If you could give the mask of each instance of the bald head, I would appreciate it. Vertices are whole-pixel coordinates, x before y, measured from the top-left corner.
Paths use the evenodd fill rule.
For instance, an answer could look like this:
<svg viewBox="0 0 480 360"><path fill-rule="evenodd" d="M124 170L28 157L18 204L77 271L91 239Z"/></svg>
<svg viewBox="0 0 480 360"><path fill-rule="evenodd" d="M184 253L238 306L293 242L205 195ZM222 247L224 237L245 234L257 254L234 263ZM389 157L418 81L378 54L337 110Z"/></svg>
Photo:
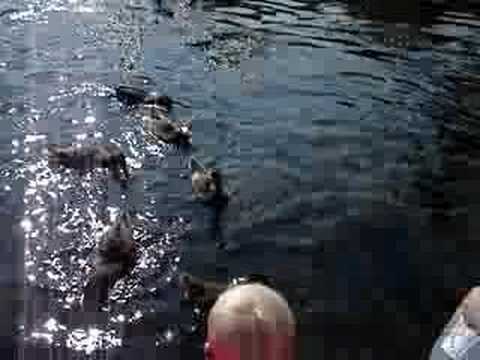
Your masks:
<svg viewBox="0 0 480 360"><path fill-rule="evenodd" d="M208 342L217 360L293 360L294 356L295 320L286 300L277 292L266 286L259 284L246 284L232 287L221 294L209 313L208 324Z"/></svg>

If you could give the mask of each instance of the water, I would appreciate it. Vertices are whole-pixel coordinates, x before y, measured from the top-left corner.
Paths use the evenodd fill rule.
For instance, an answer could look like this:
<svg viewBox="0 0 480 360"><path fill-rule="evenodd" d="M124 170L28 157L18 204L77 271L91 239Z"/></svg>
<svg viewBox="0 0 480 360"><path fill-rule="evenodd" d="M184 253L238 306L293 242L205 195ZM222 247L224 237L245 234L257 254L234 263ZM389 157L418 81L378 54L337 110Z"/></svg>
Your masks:
<svg viewBox="0 0 480 360"><path fill-rule="evenodd" d="M418 5L412 0L389 6L379 1L234 1L202 2L131 0L28 0L0 4L0 16L1 220L5 234L2 244L2 310L7 308L1 334L16 334L22 359L154 358L201 358L201 340L182 333L191 323L190 310L178 307L178 293L171 280L181 268L205 277L223 279L257 271L273 276L290 301L299 321L299 359L423 359L453 309L454 288L475 285L480 269L476 258L479 161L478 134L480 79L479 71L480 12L473 2L465 1L457 7ZM127 82L191 102L192 110L176 108L175 117L193 119L195 158L221 169L233 201L218 215L191 202L185 160L190 155L145 143L141 125L110 95L114 85ZM94 239L105 223L127 204L137 210L142 224L135 231L141 245L141 261L132 276L116 285L110 310L94 326L74 306L80 295L79 287L91 267ZM48 142L95 142L114 141L123 147L136 178L126 194L101 171L86 177L49 170L42 150ZM13 343L4 336L1 341L2 356L13 359Z"/></svg>

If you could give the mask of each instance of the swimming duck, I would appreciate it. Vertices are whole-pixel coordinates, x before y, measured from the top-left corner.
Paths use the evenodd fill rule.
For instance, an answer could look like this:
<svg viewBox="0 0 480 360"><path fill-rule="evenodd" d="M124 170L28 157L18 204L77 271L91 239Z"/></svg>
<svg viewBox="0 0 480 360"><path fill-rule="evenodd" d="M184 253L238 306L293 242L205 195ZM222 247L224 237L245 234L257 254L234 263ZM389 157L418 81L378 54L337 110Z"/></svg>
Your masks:
<svg viewBox="0 0 480 360"><path fill-rule="evenodd" d="M103 144L87 145L78 147L70 145L51 144L47 146L48 152L48 160L51 167L63 166L67 168L77 169L82 174L95 168L108 168L112 173L115 180L122 181L121 172L122 169L124 176L124 180L128 179L129 175L124 154L119 146L110 142L109 144Z"/></svg>
<svg viewBox="0 0 480 360"><path fill-rule="evenodd" d="M179 286L182 292L183 299L199 307L203 311L208 312L219 296L221 294L230 287L242 284L258 283L268 286L272 286L272 282L270 278L262 274L250 274L246 276L235 279L230 283L204 280L189 273L184 272L179 275Z"/></svg>
<svg viewBox="0 0 480 360"><path fill-rule="evenodd" d="M178 121L174 123L170 118L164 108L156 105L143 105L141 108L142 118L147 134L157 138L169 144L184 145L191 145L192 141L192 125L191 121L183 122Z"/></svg>
<svg viewBox="0 0 480 360"><path fill-rule="evenodd" d="M164 108L168 113L171 109L174 101L167 95L161 95L153 94L149 93L142 89L126 85L121 85L116 87L115 91L117 99L122 102L129 106L137 105L141 104L154 105Z"/></svg>
<svg viewBox="0 0 480 360"><path fill-rule="evenodd" d="M196 198L207 202L224 203L229 200L223 189L223 183L221 174L218 170L210 168L205 168L201 165L192 157L191 163L192 175L192 190L194 198Z"/></svg>
<svg viewBox="0 0 480 360"><path fill-rule="evenodd" d="M227 289L228 285L227 283L223 283L211 281L206 281L198 277L197 277L185 272L180 274L179 279L179 286L182 292L182 296L184 300L200 307L201 310L207 311L211 308L220 294Z"/></svg>
<svg viewBox="0 0 480 360"><path fill-rule="evenodd" d="M103 305L108 298L108 290L113 287L118 280L131 272L136 262L137 245L133 238L132 220L130 215L126 211L118 216L116 220L108 231L101 237L96 250L95 268L94 272L90 277L85 289L85 298L87 302L92 301L98 306Z"/></svg>

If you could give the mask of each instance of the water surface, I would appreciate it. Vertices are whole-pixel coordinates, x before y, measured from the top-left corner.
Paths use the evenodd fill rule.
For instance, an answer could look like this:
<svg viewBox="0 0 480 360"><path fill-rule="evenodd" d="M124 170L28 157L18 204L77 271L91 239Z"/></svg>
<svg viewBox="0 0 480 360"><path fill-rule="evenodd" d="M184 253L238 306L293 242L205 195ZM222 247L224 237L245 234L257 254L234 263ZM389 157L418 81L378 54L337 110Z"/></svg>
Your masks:
<svg viewBox="0 0 480 360"><path fill-rule="evenodd" d="M191 323L189 310L181 309L172 279L182 268L210 278L225 279L254 271L274 276L298 315L300 359L415 359L425 357L452 307L453 288L474 285L479 270L476 255L478 156L480 12L471 4L457 7L415 5L413 0L390 6L378 1L194 1L134 1L30 0L0 5L0 97L1 215L5 231L2 274L6 305L15 309L5 328L5 334L13 327L22 343L23 358L85 359L89 356L120 359L138 356L147 359L181 356L201 359L201 340L184 334ZM109 95L118 83L128 83L190 101L193 110L175 108L176 118L193 118L194 156L205 164L220 167L233 198L219 215L191 202L185 164L189 154L145 142L142 125ZM126 207L137 209L142 225L135 230L142 247L142 260L133 275L114 288L111 307L90 331L88 317L74 309L90 265L95 237L117 212ZM75 143L113 141L122 146L137 177L126 194L101 171L82 178L74 173L49 170L42 150L48 142Z"/></svg>

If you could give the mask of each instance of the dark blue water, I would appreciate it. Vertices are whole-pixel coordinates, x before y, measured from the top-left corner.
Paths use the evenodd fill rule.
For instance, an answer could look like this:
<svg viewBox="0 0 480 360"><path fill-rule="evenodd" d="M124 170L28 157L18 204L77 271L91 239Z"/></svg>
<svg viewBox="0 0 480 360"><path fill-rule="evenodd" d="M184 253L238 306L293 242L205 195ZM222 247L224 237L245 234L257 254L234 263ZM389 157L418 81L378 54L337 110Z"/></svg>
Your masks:
<svg viewBox="0 0 480 360"><path fill-rule="evenodd" d="M0 4L0 158L0 222L5 232L1 247L2 308L5 314L0 347L4 358L13 358L14 346L8 335L15 331L19 359L120 359L201 358L201 339L181 334L179 328L189 327L191 313L178 305L178 292L172 281L178 271L187 270L204 277L222 279L253 272L272 274L290 301L299 321L299 359L418 359L426 357L435 336L454 307L454 288L474 285L479 277L477 215L478 210L480 91L480 10L469 0L453 7L405 1L392 6L380 1L231 1L189 2L136 0L27 0ZM175 117L193 120L194 156L205 164L221 168L233 200L217 215L193 202L185 164L190 154L146 142L141 124L109 94L118 83L128 83L190 102L193 109L175 108ZM141 260L132 276L116 285L108 311L95 325L74 307L81 295L80 286L91 266L95 236L115 213L126 206L136 208L142 222L135 233L141 244ZM75 143L116 141L125 151L136 178L126 193L100 171L82 179L73 173L49 170L43 150L48 142Z"/></svg>

